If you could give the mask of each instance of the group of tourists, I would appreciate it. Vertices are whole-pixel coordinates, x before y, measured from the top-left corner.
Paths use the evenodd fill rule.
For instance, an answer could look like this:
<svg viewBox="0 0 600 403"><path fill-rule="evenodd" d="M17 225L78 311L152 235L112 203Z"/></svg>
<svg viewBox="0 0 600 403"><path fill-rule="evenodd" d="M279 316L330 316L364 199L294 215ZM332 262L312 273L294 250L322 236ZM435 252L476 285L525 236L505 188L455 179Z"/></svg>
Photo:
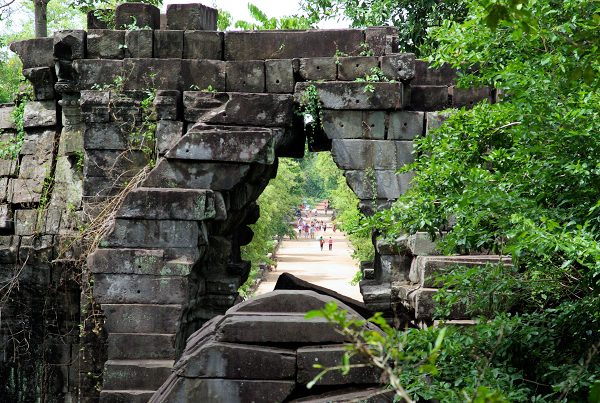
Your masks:
<svg viewBox="0 0 600 403"><path fill-rule="evenodd" d="M296 222L298 234L298 238L311 239L317 239L317 233L322 232L322 233L318 238L320 248L322 251L326 242L328 244L328 248L331 252L333 245L333 240L330 236L328 240L325 240L324 235L330 227L335 233L337 229L336 223L329 224L322 220L317 220L317 209L311 209L307 203L300 205L297 211L297 222ZM323 205L324 213L327 214L329 207L329 202L324 200Z"/></svg>
<svg viewBox="0 0 600 403"><path fill-rule="evenodd" d="M323 221L312 220L310 221L305 221L302 217L297 219L297 223L298 237L302 237L302 236L306 239L315 239L316 235L316 232L322 231L324 234L327 230L328 225ZM334 233L336 229L337 229L334 224Z"/></svg>

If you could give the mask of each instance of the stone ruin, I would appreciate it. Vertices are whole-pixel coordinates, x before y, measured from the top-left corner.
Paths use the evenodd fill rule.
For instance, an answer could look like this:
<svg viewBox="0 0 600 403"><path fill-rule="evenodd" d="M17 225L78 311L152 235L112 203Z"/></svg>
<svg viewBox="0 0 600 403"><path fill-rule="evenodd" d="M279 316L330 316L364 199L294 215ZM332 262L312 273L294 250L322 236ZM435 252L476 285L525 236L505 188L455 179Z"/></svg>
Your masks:
<svg viewBox="0 0 600 403"><path fill-rule="evenodd" d="M394 392L380 387L380 372L358 356L352 358L351 365L364 365L351 368L346 377L338 370L328 372L317 382L311 391L305 386L318 375L321 369L315 368L314 364L332 367L340 364L342 357L347 350L343 343L348 341L337 329L323 318L305 319L304 314L311 309L321 309L328 302L333 301L355 319L364 319L355 311L338 300L312 291L276 290L232 307L224 314L210 320L188 340L186 348L167 380L150 399L151 403L182 402L244 402L251 401L288 402L348 401L352 399L371 402L392 401ZM382 331L372 325L365 330Z"/></svg>
<svg viewBox="0 0 600 403"><path fill-rule="evenodd" d="M164 380L148 374L168 375L176 359L189 352L185 341L208 321L224 313L236 303L237 289L246 279L251 265L240 258L240 247L249 243L254 235L249 227L260 217L256 199L277 172L278 157L303 157L307 138L311 151L329 150L367 214L391 203L409 186L410 174L396 175L395 170L412 161L412 141L440 125L445 108L468 106L485 98L494 103L495 93L488 88L460 89L454 86L455 71L445 66L434 70L411 54L399 53L397 30L389 27L335 30L216 32L216 11L198 4L170 5L162 22L157 7L128 2L116 8L116 29L107 29L91 16L88 30L59 31L52 36L13 43L10 48L23 60L23 73L33 87L32 100L25 103L21 131L11 118L16 105L0 107L0 125L3 142L23 142L14 159L0 159L0 261L3 287L11 291L2 309L0 336L4 347L0 375L13 386L8 396L26 396L40 385L58 401L126 401L156 390ZM365 267L361 290L368 308L384 311L390 319L408 313L419 320L431 312L431 291L421 279L429 267L416 249L380 246L371 268ZM316 91L322 107L322 125L311 128L297 112L308 91ZM388 76L388 82L358 82L375 67ZM31 358L26 366L18 364L19 353ZM127 386L114 379L127 378Z"/></svg>

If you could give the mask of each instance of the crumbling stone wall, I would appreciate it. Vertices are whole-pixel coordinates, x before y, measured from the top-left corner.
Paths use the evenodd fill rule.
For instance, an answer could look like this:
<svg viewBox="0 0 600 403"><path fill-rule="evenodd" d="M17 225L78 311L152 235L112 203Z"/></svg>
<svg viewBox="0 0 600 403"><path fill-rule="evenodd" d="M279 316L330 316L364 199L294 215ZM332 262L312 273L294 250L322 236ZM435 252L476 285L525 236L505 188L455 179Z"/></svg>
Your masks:
<svg viewBox="0 0 600 403"><path fill-rule="evenodd" d="M453 87L453 70L433 70L410 54L399 54L396 31L387 27L360 30L215 32L215 12L198 5L170 5L162 30L156 7L125 3L117 8L116 21L119 28L136 24L142 29L95 29L59 32L52 37L25 41L12 45L24 62L24 72L34 87L35 111L31 127L52 127L54 135L37 135L41 148L53 137L51 152L21 150L17 172L13 166L0 180L11 191L4 220L16 224L2 245L16 257L34 233L53 253L48 267L75 267L69 278L78 280L76 290L82 289L82 340L81 360L68 356L74 372L80 371L81 401L93 400L98 387L102 401L133 401L159 387L177 357L184 351L186 338L212 318L225 312L236 300L238 287L247 277L250 265L240 259L240 247L250 242L253 234L248 226L258 220L259 211L255 201L276 172L278 157L303 157L307 132L312 150L330 150L368 214L394 200L406 189L410 176L395 176L394 171L412 159L412 140L441 121L434 111L453 106L462 106L492 96L490 89L460 90ZM366 304L393 313L390 272L401 270L398 262L384 260L381 253L374 262L374 279L362 284ZM318 93L323 125L307 131L302 117L295 112L308 88ZM41 158L47 158L52 185L46 188L51 203L42 202L45 173L36 173L37 183L27 176L27 160L38 159L34 171L41 172ZM388 82L367 83L355 81L376 67L388 76ZM55 229L29 230L32 216ZM33 195L33 201L19 201L20 194ZM118 380L125 376L129 381L125 392ZM91 26L103 28L92 17ZM32 212L44 211L41 219Z"/></svg>
<svg viewBox="0 0 600 403"><path fill-rule="evenodd" d="M5 401L29 402L41 397L49 401L63 401L76 399L79 383L80 272L71 260L74 252L67 247L83 222L81 193L83 178L83 144L69 141L68 119L61 115L61 109L54 91L54 62L52 58L52 37L33 42L26 41L17 46L19 52L26 52L31 55L24 59L23 73L33 85L32 93L21 97L18 105L4 105L0 107L0 120L2 151L0 162L0 337L0 394Z"/></svg>

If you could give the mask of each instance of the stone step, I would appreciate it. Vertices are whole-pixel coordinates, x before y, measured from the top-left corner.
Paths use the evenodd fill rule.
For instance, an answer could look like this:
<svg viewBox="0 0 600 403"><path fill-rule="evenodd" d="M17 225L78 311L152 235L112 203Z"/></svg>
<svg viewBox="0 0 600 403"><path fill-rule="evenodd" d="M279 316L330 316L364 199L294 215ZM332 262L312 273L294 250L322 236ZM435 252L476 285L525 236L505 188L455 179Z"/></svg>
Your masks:
<svg viewBox="0 0 600 403"><path fill-rule="evenodd" d="M102 309L106 318L104 328L110 333L174 333L182 310L182 306L178 304L103 304Z"/></svg>
<svg viewBox="0 0 600 403"><path fill-rule="evenodd" d="M482 266L489 264L501 264L509 267L512 263L511 258L507 256L491 255L468 255L464 256L418 256L413 260L409 275L410 282L426 287L441 286L441 284L435 281L435 277L441 274L445 274L452 270L452 268L458 265L471 267Z"/></svg>
<svg viewBox="0 0 600 403"><path fill-rule="evenodd" d="M175 357L175 334L167 333L168 334L148 333L109 333L107 340L109 360L118 359L166 359L173 360Z"/></svg>
<svg viewBox="0 0 600 403"><path fill-rule="evenodd" d="M173 365L173 360L110 360L105 363L105 367L103 389L108 390L119 390L136 389L149 391L158 389L170 375Z"/></svg>

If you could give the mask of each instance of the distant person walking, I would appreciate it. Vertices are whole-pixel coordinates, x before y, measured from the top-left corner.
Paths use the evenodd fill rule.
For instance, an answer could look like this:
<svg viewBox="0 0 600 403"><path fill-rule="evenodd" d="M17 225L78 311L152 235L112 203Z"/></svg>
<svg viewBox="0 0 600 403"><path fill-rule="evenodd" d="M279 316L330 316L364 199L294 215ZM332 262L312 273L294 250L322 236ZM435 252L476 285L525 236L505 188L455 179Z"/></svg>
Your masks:
<svg viewBox="0 0 600 403"><path fill-rule="evenodd" d="M332 250L333 241L331 237L329 237L328 243L329 251L333 251Z"/></svg>
<svg viewBox="0 0 600 403"><path fill-rule="evenodd" d="M319 239L320 247L321 252L323 249L324 244L324 240L322 236L321 235Z"/></svg>

